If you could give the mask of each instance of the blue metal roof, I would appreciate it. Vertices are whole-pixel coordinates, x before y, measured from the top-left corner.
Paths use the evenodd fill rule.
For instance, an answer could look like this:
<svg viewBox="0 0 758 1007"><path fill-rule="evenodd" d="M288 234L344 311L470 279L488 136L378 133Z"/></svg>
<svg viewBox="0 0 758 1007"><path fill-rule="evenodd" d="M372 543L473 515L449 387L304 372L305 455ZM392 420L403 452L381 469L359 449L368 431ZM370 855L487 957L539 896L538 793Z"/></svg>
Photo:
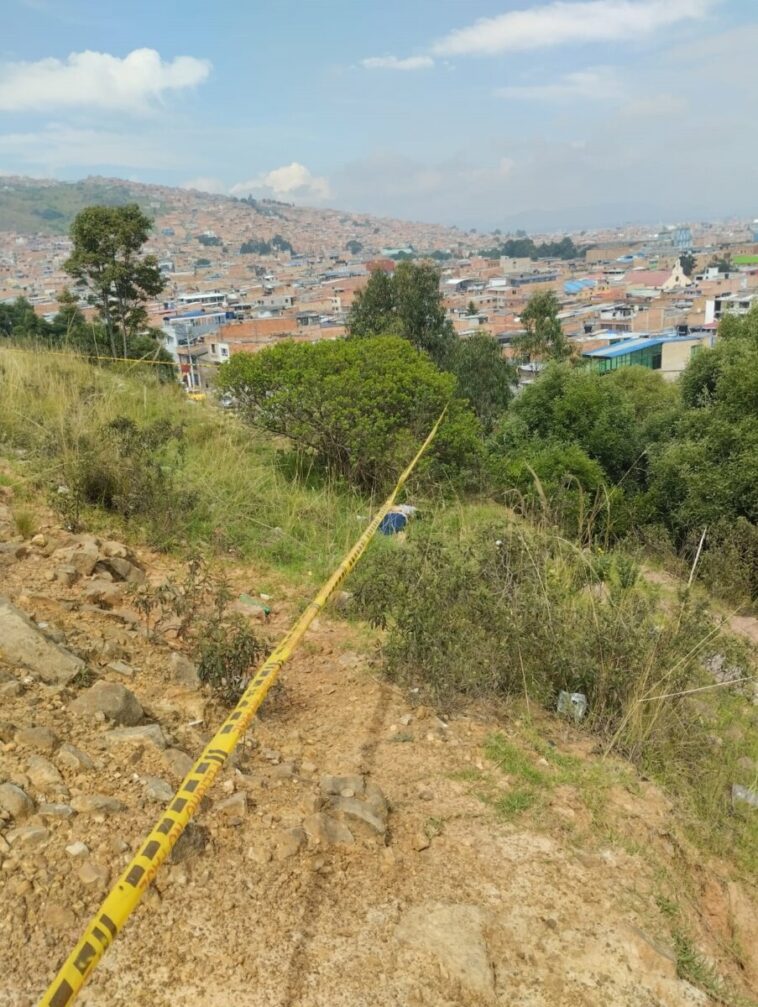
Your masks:
<svg viewBox="0 0 758 1007"><path fill-rule="evenodd" d="M623 340L614 345L595 349L583 352L583 356L606 358L613 358L638 351L652 348L673 340L678 337L660 337L654 338Z"/></svg>

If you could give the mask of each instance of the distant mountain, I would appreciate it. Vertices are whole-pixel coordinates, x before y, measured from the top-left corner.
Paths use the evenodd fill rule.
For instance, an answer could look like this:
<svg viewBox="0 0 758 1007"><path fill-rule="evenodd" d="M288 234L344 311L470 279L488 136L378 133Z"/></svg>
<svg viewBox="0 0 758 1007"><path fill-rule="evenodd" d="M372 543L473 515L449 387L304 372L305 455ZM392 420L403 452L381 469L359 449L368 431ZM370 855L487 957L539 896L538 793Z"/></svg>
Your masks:
<svg viewBox="0 0 758 1007"><path fill-rule="evenodd" d="M67 232L74 217L84 207L92 204L111 205L122 205L135 201L147 212L153 215L167 208L168 202L164 194L170 190L130 183L126 181L100 178L89 178L73 183L8 176L2 176L0 180L0 231L14 231L22 233L35 233L62 234Z"/></svg>
<svg viewBox="0 0 758 1007"><path fill-rule="evenodd" d="M87 205L122 205L135 201L161 227L177 223L181 232L194 234L209 226L236 252L245 241L270 240L277 237L299 251L308 251L326 246L352 253L411 244L421 252L455 247L461 253L473 240L457 229L441 225L417 223L331 209L317 209L270 200L241 199L199 191L92 176L76 183L0 175L0 230L26 234L66 234L76 214Z"/></svg>

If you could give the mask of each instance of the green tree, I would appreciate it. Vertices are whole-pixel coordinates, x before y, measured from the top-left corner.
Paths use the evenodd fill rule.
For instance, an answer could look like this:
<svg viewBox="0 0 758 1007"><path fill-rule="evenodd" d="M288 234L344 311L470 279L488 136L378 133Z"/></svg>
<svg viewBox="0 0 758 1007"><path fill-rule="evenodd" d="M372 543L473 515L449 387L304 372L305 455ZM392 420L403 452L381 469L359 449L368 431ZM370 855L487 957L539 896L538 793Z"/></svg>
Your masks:
<svg viewBox="0 0 758 1007"><path fill-rule="evenodd" d="M437 479L460 481L475 474L481 457L481 431L475 416L462 401L452 398L455 390L455 377L440 372L428 359L399 337L382 337L306 344L285 342L255 354L237 354L219 370L218 385L236 397L247 422L290 439L299 452L312 454L330 471L364 490L385 489L412 457L446 403L450 403L446 420L438 434L426 465L431 465Z"/></svg>
<svg viewBox="0 0 758 1007"><path fill-rule="evenodd" d="M352 239L347 242L345 246L347 251L348 251L353 255L358 255L363 249L363 244L359 241L355 239Z"/></svg>
<svg viewBox="0 0 758 1007"><path fill-rule="evenodd" d="M152 224L135 203L120 207L100 206L87 207L76 216L71 229L73 252L63 265L66 272L77 280L78 285L87 288L89 303L96 307L106 333L112 355L128 357L131 342L149 332L146 304L148 299L160 293L165 285L154 255L143 255L143 248L148 238Z"/></svg>
<svg viewBox="0 0 758 1007"><path fill-rule="evenodd" d="M473 300L470 300L467 309L467 316L474 316L478 314L478 309Z"/></svg>
<svg viewBox="0 0 758 1007"><path fill-rule="evenodd" d="M485 432L490 434L496 422L506 410L513 395L516 383L515 368L503 357L501 348L495 339L485 333L478 333L457 343L450 365L450 370L455 374L458 384L458 393L469 401Z"/></svg>
<svg viewBox="0 0 758 1007"><path fill-rule="evenodd" d="M523 335L514 339L513 346L522 353L527 361L564 360L571 355L571 347L563 332L561 324L557 316L560 309L559 301L553 291L540 291L533 294L520 317L525 330Z"/></svg>
<svg viewBox="0 0 758 1007"><path fill-rule="evenodd" d="M32 304L26 298L20 297L10 304L0 304L0 333L5 337L20 341L49 340L49 327L45 320L36 315Z"/></svg>
<svg viewBox="0 0 758 1007"><path fill-rule="evenodd" d="M687 252L680 256L679 262L686 276L691 277L694 271L696 263L696 259L693 253Z"/></svg>
<svg viewBox="0 0 758 1007"><path fill-rule="evenodd" d="M449 360L456 344L456 336L451 322L447 319L439 287L439 274L433 265L401 262L391 276L378 269L372 273L367 285L355 298L347 322L348 332L351 337L370 337L393 334L406 339L419 349L426 351L435 363L444 367Z"/></svg>

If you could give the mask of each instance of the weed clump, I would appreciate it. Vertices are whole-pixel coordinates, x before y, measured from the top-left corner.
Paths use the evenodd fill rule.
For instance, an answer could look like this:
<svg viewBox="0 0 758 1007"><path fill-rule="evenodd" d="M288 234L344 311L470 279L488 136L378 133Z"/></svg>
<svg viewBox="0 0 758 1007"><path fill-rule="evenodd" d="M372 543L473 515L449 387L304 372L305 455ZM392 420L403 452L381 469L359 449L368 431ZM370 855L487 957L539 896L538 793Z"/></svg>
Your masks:
<svg viewBox="0 0 758 1007"><path fill-rule="evenodd" d="M71 531L81 528L84 509L89 506L98 507L130 521L140 518L146 520L154 543L163 545L172 538L179 520L197 503L192 496L176 487L176 473L183 463L185 441L183 428L163 419L141 424L126 416L118 416L96 429L69 436L65 447L58 443L48 443L47 453L59 462L57 491L52 494L53 505Z"/></svg>
<svg viewBox="0 0 758 1007"><path fill-rule="evenodd" d="M198 676L201 682L207 684L221 701L229 705L236 703L247 685L253 669L267 649L266 641L259 638L242 616L228 609L233 595L226 581L213 573L201 556L195 555L190 559L183 579L168 579L156 586L142 584L133 588L133 603L145 620L147 634L155 639L170 630L177 638L186 640L198 664Z"/></svg>
<svg viewBox="0 0 758 1007"><path fill-rule="evenodd" d="M717 712L729 701L742 702L738 695L709 701L714 679L707 667L725 663L749 678L751 661L740 645L725 638L704 607L686 591L677 603L661 606L654 587L641 578L639 568L625 553L584 550L557 534L516 524L491 526L456 539L418 525L403 544L374 551L352 577L357 610L386 630L382 645L383 669L393 681L422 690L444 709L471 698L496 701L522 697L555 711L559 692L584 693L588 703L582 725L598 736L602 752L623 754L682 798L699 830L722 849L730 846L751 863L755 826L731 807L729 795L740 757L747 753L734 714L722 723ZM517 765L524 795L535 792L538 772ZM508 817L519 812L523 796L506 801L501 811ZM495 761L513 761L513 752L502 751Z"/></svg>

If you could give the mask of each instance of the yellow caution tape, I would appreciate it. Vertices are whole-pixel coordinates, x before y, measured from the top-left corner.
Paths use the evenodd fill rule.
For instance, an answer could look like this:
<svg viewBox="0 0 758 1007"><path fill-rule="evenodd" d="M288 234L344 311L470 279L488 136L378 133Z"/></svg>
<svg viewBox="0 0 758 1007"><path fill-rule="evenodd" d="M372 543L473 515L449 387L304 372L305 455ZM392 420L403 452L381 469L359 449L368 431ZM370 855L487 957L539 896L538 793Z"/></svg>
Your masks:
<svg viewBox="0 0 758 1007"><path fill-rule="evenodd" d="M283 639L257 671L234 709L208 744L185 778L163 814L87 926L82 937L39 1002L39 1007L67 1007L74 1001L85 982L140 901L164 861L192 818L201 800L241 738L277 677L281 668L301 640L310 625L360 558L418 462L435 437L447 410L446 405L415 457L400 476L393 490L350 551Z"/></svg>

